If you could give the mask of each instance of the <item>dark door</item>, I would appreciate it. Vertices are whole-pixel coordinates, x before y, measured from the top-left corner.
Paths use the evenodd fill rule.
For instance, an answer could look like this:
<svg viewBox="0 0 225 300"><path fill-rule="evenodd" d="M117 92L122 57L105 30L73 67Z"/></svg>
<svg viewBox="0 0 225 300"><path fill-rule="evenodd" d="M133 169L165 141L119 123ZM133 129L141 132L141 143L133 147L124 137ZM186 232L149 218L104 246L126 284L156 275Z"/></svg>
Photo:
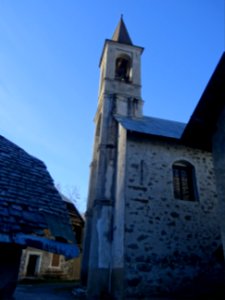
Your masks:
<svg viewBox="0 0 225 300"><path fill-rule="evenodd" d="M27 267L27 271L26 275L29 276L35 276L36 274L38 261L39 259L39 255L35 255L31 254L29 255L29 259Z"/></svg>

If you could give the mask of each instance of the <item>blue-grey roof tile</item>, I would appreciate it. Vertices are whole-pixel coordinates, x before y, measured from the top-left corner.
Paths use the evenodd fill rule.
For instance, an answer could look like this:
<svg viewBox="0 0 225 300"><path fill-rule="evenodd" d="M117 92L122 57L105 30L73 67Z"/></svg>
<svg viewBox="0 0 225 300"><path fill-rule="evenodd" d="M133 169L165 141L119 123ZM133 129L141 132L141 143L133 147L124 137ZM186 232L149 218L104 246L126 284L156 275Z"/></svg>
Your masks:
<svg viewBox="0 0 225 300"><path fill-rule="evenodd" d="M185 123L184 123L157 118L151 117L132 118L120 116L116 115L115 117L118 122L127 130L139 133L158 136L170 138L180 139L186 125Z"/></svg>

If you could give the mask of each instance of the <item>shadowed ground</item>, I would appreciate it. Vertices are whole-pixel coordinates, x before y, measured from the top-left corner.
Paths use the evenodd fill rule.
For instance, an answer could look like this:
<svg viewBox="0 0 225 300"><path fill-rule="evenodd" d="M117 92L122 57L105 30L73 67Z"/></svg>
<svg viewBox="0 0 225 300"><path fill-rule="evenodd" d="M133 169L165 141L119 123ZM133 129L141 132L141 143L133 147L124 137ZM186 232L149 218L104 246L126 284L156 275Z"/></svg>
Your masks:
<svg viewBox="0 0 225 300"><path fill-rule="evenodd" d="M59 300L68 299L66 300L78 299L78 298L74 296L72 292L75 286L75 285L74 281L73 283L45 283L23 284L19 284L14 295L14 299L17 300L30 300L28 299L35 300Z"/></svg>
<svg viewBox="0 0 225 300"><path fill-rule="evenodd" d="M85 295L85 291L81 288L79 284L75 282L60 282L56 283L34 283L18 284L14 297L15 300L73 300L71 299L82 300L87 299ZM125 300L213 300L225 300L225 295L223 286L218 286L217 292L208 291L207 286L205 286L205 292L198 293L194 296L192 291L184 291L181 295L167 296L153 296L149 298L130 298ZM110 297L103 297L97 300L110 300Z"/></svg>

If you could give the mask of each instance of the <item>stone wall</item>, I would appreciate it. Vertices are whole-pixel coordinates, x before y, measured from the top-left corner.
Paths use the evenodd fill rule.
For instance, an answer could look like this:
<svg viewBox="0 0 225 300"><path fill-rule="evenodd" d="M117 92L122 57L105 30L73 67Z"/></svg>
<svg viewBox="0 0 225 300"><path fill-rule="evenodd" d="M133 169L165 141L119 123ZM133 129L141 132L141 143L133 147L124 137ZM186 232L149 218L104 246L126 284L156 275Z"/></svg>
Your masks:
<svg viewBox="0 0 225 300"><path fill-rule="evenodd" d="M172 293L192 283L193 279L210 273L216 265L216 254L221 244L221 240L217 215L217 196L211 154L194 149L185 147L174 142L152 140L136 137L130 135L128 139L127 154L127 165L125 215L125 278L127 295L145 296L160 293ZM173 183L172 164L178 160L186 160L195 167L198 201L187 201L174 199L173 192Z"/></svg>
<svg viewBox="0 0 225 300"><path fill-rule="evenodd" d="M63 255L59 255L59 265L54 267L52 264L52 253L47 252L32 248L28 248L23 250L20 266L19 280L28 279L38 279L43 280L48 279L71 280L80 280L80 267L81 257L76 258L68 260L67 261ZM38 258L36 262L35 274L31 276L27 274L27 268L29 260L30 255L36 255Z"/></svg>

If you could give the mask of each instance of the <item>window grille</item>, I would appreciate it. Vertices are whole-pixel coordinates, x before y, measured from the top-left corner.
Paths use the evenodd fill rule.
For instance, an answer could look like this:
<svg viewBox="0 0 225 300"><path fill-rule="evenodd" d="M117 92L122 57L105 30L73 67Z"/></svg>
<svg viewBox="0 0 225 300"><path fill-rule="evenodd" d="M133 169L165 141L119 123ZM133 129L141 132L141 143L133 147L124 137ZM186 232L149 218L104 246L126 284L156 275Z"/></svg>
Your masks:
<svg viewBox="0 0 225 300"><path fill-rule="evenodd" d="M174 197L177 199L193 201L197 200L196 199L196 190L195 175L194 168L190 163L183 161L178 161L180 162L175 162L173 165L173 181Z"/></svg>

